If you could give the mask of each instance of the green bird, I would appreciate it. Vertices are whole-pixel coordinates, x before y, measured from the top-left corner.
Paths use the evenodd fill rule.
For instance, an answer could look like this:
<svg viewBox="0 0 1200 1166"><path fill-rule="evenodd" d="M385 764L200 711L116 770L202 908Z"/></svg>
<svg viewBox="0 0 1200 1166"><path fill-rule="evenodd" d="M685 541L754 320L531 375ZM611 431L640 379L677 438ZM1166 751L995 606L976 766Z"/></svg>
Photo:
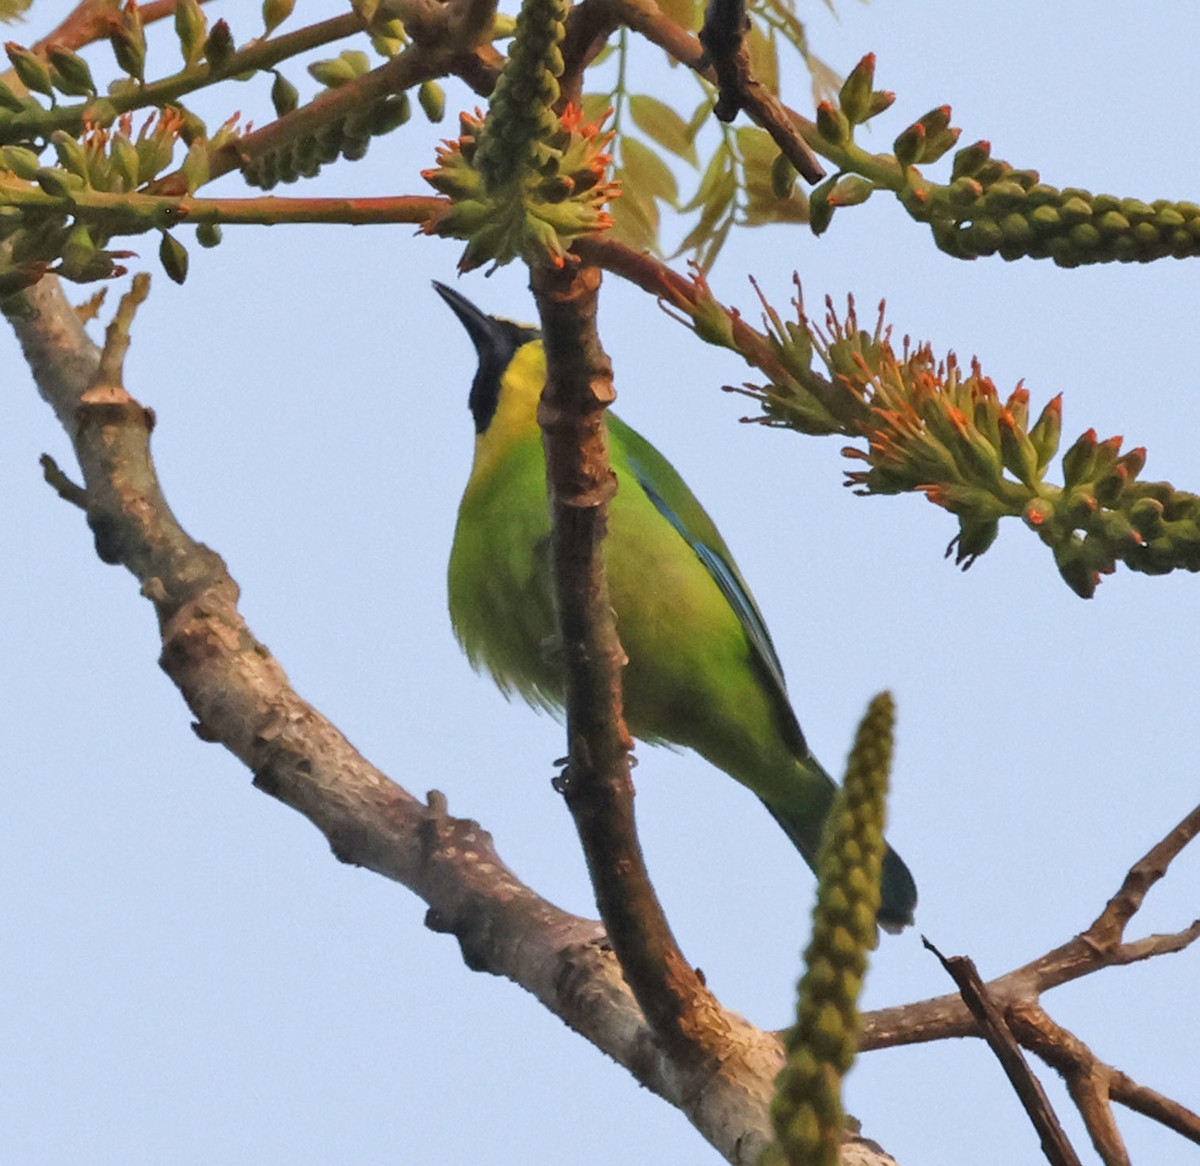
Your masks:
<svg viewBox="0 0 1200 1166"><path fill-rule="evenodd" d="M714 523L674 468L650 443L610 412L607 419L612 464L618 478L605 547L608 580L619 636L628 659L622 681L629 730L643 741L689 747L757 794L811 867L814 862L836 785L810 752L787 694L782 668L761 613ZM449 604L454 630L474 667L487 669L505 694L518 693L535 706L561 710L564 701L549 554L551 523L544 451L536 413L546 378L546 357L539 330L485 314L449 286L433 284L464 326L480 358L468 399L476 434L472 470L461 502L449 566ZM893 932L912 922L917 896L913 877L890 847L884 857L880 925Z"/></svg>

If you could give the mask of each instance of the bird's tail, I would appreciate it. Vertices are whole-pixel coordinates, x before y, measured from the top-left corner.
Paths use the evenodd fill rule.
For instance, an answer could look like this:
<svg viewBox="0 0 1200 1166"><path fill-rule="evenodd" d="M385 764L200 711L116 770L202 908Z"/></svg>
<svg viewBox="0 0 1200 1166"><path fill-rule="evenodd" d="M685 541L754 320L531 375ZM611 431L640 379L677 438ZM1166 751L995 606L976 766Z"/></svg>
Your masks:
<svg viewBox="0 0 1200 1166"><path fill-rule="evenodd" d="M894 933L913 923L917 897L915 880L903 861L889 845L884 856L882 872L881 903L877 917L879 925L889 932ZM832 799L836 787L816 761L810 757L804 764L818 771L829 781L829 800L822 813L814 814L810 802L801 812L763 798L764 804L810 866L815 872L817 855Z"/></svg>

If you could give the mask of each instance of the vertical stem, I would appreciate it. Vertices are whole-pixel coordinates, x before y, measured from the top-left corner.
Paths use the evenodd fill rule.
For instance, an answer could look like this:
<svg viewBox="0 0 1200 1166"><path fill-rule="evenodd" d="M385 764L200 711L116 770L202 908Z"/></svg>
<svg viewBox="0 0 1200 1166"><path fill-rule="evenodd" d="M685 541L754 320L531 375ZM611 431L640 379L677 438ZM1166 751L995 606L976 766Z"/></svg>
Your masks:
<svg viewBox="0 0 1200 1166"><path fill-rule="evenodd" d="M681 953L652 886L636 834L630 766L631 742L622 713L621 672L626 660L619 641L607 585L604 552L609 502L619 487L609 461L605 410L615 396L610 362L602 347L595 323L600 274L597 268L534 269L531 280L543 324L549 371L539 417L544 434L553 516L553 562L566 687L568 762L561 786L583 844L600 911L626 978L652 1028L672 1054L692 1062L714 1054L729 1030L720 1008Z"/></svg>

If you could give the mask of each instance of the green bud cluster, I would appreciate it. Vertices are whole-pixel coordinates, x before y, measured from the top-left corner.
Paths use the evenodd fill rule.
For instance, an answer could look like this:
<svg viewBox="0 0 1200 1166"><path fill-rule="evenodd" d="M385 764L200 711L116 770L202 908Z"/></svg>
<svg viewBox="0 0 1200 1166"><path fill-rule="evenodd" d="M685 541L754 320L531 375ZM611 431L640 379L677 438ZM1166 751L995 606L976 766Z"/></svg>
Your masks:
<svg viewBox="0 0 1200 1166"><path fill-rule="evenodd" d="M314 62L308 66L308 71L315 80L330 89L337 88L355 80L370 71L370 60L367 54L360 50L345 50L336 58Z"/></svg>
<svg viewBox="0 0 1200 1166"><path fill-rule="evenodd" d="M490 191L496 191L520 179L529 171L556 164L556 156L548 141L559 132L559 120L555 110L560 94L558 79L564 69L561 49L567 12L566 0L527 0L521 7L510 55L494 90L483 130L478 139L476 164Z"/></svg>
<svg viewBox="0 0 1200 1166"><path fill-rule="evenodd" d="M412 102L408 93L400 92L363 103L343 117L325 123L318 131L289 141L268 153L258 155L243 167L243 175L249 185L267 190L282 182L291 183L315 176L323 166L342 158L355 162L365 156L372 138L384 135L405 124L412 115ZM330 90L351 84L371 71L371 60L362 50L347 50L335 58L314 62L307 67L310 75ZM419 106L432 123L444 117L445 95L439 82L431 80L421 84L417 89ZM277 115L283 117L299 107L299 92L277 71L270 93Z"/></svg>
<svg viewBox="0 0 1200 1166"><path fill-rule="evenodd" d="M1121 437L1100 441L1094 429L1086 431L1062 457L1064 484L1061 490L1045 491L1028 503L1021 517L1052 551L1062 578L1081 596L1090 598L1104 575L1111 574L1119 561L1135 571L1158 575L1178 569L1200 572L1200 496L1177 490L1168 483L1137 481L1146 461L1146 451L1141 446L1121 455Z"/></svg>
<svg viewBox="0 0 1200 1166"><path fill-rule="evenodd" d="M360 159L366 154L371 139L388 133L406 123L411 116L412 104L407 92L387 95L355 109L345 116L325 124L316 132L290 141L274 150L256 156L244 166L242 173L248 185L268 190L281 182L288 183L315 176L322 167L342 157L352 161ZM280 80L273 88L279 106Z"/></svg>
<svg viewBox="0 0 1200 1166"><path fill-rule="evenodd" d="M882 337L859 328L853 303L844 323L836 317L828 300L827 332L813 326L805 312L801 296L796 297L797 319L786 321L759 291L766 328L764 338L773 358L773 381L765 385L746 384L737 390L759 402L763 410L762 423L813 435L856 434L868 411L858 391L847 391L855 379L840 379L840 370L878 367ZM815 353L833 378L818 371L812 366Z"/></svg>
<svg viewBox="0 0 1200 1166"><path fill-rule="evenodd" d="M968 259L997 254L1007 260L1027 257L1052 260L1063 268L1105 262L1147 262L1166 257L1186 258L1200 255L1200 205L1159 199L1153 203L1044 184L1036 170L1021 170L992 156L990 142L980 141L955 151L950 181L944 185L929 180L918 167L936 162L956 147L961 131L950 124L950 106L936 107L895 137L892 156L871 154L854 144L854 128L890 106L895 95L874 89L874 56L865 56L843 85L837 103L825 102L818 107L816 123L820 151L842 167L811 192L811 227L817 235L827 229L837 207L860 204L877 189L893 190L911 217L930 226L937 246L954 257Z"/></svg>
<svg viewBox="0 0 1200 1166"><path fill-rule="evenodd" d="M867 968L868 954L877 943L876 915L880 906L886 797L892 752L894 704L890 694L882 693L872 701L857 733L846 776L827 821L818 860L819 886L811 939L805 954L805 970L799 984L796 1023L784 1036L787 1061L777 1080L771 1114L778 1141L789 1163L811 1166L837 1166L846 1123L841 1097L841 1082L856 1056L860 1027L858 1000Z"/></svg>
<svg viewBox="0 0 1200 1166"><path fill-rule="evenodd" d="M367 31L373 47L382 57L391 58L410 43L403 21L397 18L385 17L382 12L377 11L371 16L365 18L370 20Z"/></svg>
<svg viewBox="0 0 1200 1166"><path fill-rule="evenodd" d="M0 80L0 142L9 143L28 141L44 132L50 116L44 107L32 94L40 94L56 104L59 95L95 99L98 92L88 63L76 53L58 44L52 44L36 52L13 42L6 42L5 50L15 75L29 94L19 94L9 85Z"/></svg>
<svg viewBox="0 0 1200 1166"><path fill-rule="evenodd" d="M460 118L460 138L445 143L438 153L438 167L421 172L433 187L452 200L423 225L424 232L468 241L458 266L463 272L490 262L494 267L522 257L532 264L547 263L561 267L568 261L567 250L575 239L613 225L604 204L617 193L615 184L605 180L612 157L605 151L613 136L598 125L584 123L582 109L571 105L556 122L556 131L541 142L545 160L540 168L517 176L505 187L496 189L489 185L479 166L480 137L487 125L481 116L464 113Z"/></svg>
<svg viewBox="0 0 1200 1166"><path fill-rule="evenodd" d="M114 237L164 228L164 220L156 205L106 205L102 211L85 205L91 193L126 194L143 189L174 162L177 145L189 121L184 111L169 107L148 118L135 137L131 115L124 115L110 128L92 128L80 141L60 129L49 135L56 162L51 164L25 145L0 146L0 239L9 245L8 263L0 272L0 296L30 285L48 271L78 283L109 278L125 273L119 261L133 253L109 247ZM220 146L230 131L226 128L212 143L202 138L193 141L180 171L190 192L207 180L209 150ZM181 281L187 265L182 245L165 233L160 255L169 274Z"/></svg>
<svg viewBox="0 0 1200 1166"><path fill-rule="evenodd" d="M965 369L952 354L939 362L928 343L894 350L881 312L873 333L859 328L853 301L843 321L829 308L824 328L814 326L800 310L798 323L784 322L764 300L768 330L761 338L772 348L774 382L738 390L760 401L763 423L809 433L838 433L866 440L866 448L849 446L842 453L864 467L846 472L846 484L865 496L919 493L956 516L960 530L945 552L966 569L994 543L1002 518L1020 517L1051 550L1060 574L1078 595L1087 598L1119 562L1140 573L1161 574L1176 570L1200 571L1200 496L1177 490L1169 483L1139 481L1147 455L1141 447L1122 454L1119 436L1101 442L1093 429L1082 435L1061 457L1063 486L1045 481L1062 438L1062 397L1056 396L1033 418L1028 390L1019 384L1005 400L975 360ZM815 353L827 376L809 367Z"/></svg>
<svg viewBox="0 0 1200 1166"><path fill-rule="evenodd" d="M896 98L892 92L874 89L876 57L872 52L862 58L843 83L836 102L825 100L818 105L816 123L818 132L835 156L852 151L855 127L867 122L890 107ZM864 203L876 189L876 184L871 178L841 169L832 174L813 189L809 196L809 223L814 234L821 235L828 229L836 208Z"/></svg>
<svg viewBox="0 0 1200 1166"><path fill-rule="evenodd" d="M1138 199L1095 194L1076 188L1060 189L1040 181L1037 171L1014 169L1009 163L991 158L988 142L979 142L956 153L950 185L919 184L920 198L900 196L914 217L929 222L939 248L960 259L998 254L1007 261L1023 257L1049 258L1063 268L1105 262L1147 262L1166 257L1184 258L1200 255L1200 205L1162 200L1148 204Z"/></svg>

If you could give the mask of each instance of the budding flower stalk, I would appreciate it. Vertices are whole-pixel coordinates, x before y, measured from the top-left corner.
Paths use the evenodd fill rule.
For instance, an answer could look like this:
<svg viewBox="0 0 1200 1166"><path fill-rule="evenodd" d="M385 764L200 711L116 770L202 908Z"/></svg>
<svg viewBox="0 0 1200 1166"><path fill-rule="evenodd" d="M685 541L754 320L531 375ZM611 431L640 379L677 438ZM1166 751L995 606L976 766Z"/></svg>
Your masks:
<svg viewBox="0 0 1200 1166"><path fill-rule="evenodd" d="M581 110L573 105L557 114L566 6L563 0L528 0L522 8L510 57L499 79L486 117L462 114L459 139L445 142L438 153L438 166L423 173L425 178L452 201L423 225L426 233L465 239L468 245L458 265L462 271L490 262L494 267L520 257L532 265L565 266L573 240L613 225L605 204L619 192L608 178L612 132L602 132L601 123L586 123ZM441 109L427 100L426 109L431 117Z"/></svg>
<svg viewBox="0 0 1200 1166"><path fill-rule="evenodd" d="M790 1162L816 1166L838 1166L846 1121L841 1099L841 1083L856 1055L861 1022L857 1003L867 968L868 954L877 943L876 914L880 905L885 808L892 751L894 704L890 694L882 693L872 701L857 733L846 776L828 820L818 858L819 884L811 938L805 956L805 970L799 985L796 1023L783 1037L788 1061L777 1079L771 1113L779 1144Z"/></svg>
<svg viewBox="0 0 1200 1166"><path fill-rule="evenodd" d="M1101 441L1093 429L1082 434L1062 456L1062 486L1046 481L1062 434L1062 395L1050 399L1030 425L1030 393L1020 384L1005 400L975 360L965 368L952 353L938 361L930 345L905 343L897 353L881 311L873 333L860 328L852 300L843 319L828 300L824 328L816 326L799 309L799 324L786 322L766 304L766 337L783 372L773 369L771 383L741 389L763 405L762 422L810 433L838 433L864 441L842 451L859 466L846 474L846 485L865 495L918 493L955 516L960 529L946 550L964 570L992 545L1005 518L1020 518L1051 551L1062 577L1081 597L1091 597L1101 579L1121 562L1131 569L1154 575L1177 569L1200 571L1200 498L1167 484L1140 481L1147 454L1141 447L1122 453L1120 436ZM809 367L814 355L829 375Z"/></svg>

